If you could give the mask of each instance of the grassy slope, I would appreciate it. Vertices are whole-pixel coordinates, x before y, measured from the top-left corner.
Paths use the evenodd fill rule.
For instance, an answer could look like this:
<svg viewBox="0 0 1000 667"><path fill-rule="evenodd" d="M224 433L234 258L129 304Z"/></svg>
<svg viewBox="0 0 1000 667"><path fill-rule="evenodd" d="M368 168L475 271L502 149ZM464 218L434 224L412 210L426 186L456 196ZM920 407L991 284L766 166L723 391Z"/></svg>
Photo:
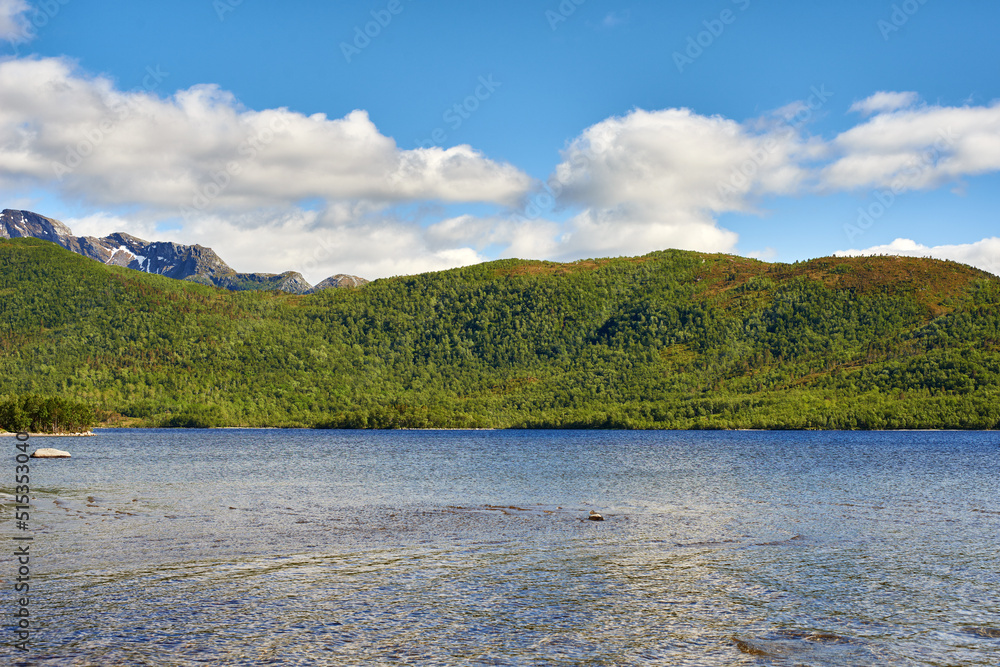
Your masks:
<svg viewBox="0 0 1000 667"><path fill-rule="evenodd" d="M0 240L0 396L36 392L78 399L142 424L396 426L595 426L681 428L754 427L774 428L995 427L1000 424L999 279L956 263L910 258L826 258L793 265L769 264L740 257L671 251L635 258L588 260L569 264L508 260L437 273L377 281L359 290L335 290L305 297L260 293L236 293L98 264L37 239Z"/></svg>

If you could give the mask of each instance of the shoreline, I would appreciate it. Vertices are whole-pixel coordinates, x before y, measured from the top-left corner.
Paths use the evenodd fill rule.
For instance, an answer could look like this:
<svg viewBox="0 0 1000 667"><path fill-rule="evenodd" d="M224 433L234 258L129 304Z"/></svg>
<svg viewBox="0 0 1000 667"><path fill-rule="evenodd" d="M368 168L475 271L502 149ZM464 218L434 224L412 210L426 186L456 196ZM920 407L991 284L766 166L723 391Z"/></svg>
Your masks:
<svg viewBox="0 0 1000 667"><path fill-rule="evenodd" d="M294 427L270 426L259 427L239 426L196 428L175 427L99 426L93 428L103 431L129 430L206 431L241 430L290 430L344 432L377 432L400 431L430 432L439 431L472 432L495 431L595 431L674 432L756 432L760 433L789 432L835 433L840 432L875 433L908 432L996 432L1000 429L924 428L858 429L779 428L745 428L723 429L718 428L662 429L596 429L565 427L536 427L532 428L516 427L506 428L502 427L430 428L374 428L352 429L346 428L320 429L302 426ZM93 431L76 433L29 433L29 437L94 437L99 435ZM0 432L0 437L18 435L13 432Z"/></svg>
<svg viewBox="0 0 1000 667"><path fill-rule="evenodd" d="M66 433L38 433L28 432L29 438L56 437L96 437L96 433L92 431L86 431L88 432ZM0 437L19 435L14 432L5 432L0 432Z"/></svg>
<svg viewBox="0 0 1000 667"><path fill-rule="evenodd" d="M774 432L859 432L875 433L906 432L994 432L999 429L923 428L854 429L786 428L782 429L754 428L721 429L713 428L673 429L595 429L564 427L538 427L532 428L514 427L510 428L482 427L450 428L446 427L434 428L415 428L411 427L350 429L346 428L320 429L309 427L286 427L278 426L248 427L236 426L197 428L170 427L110 426L96 426L96 430L147 430L192 431L205 430L212 431L235 430L303 430L308 431L357 432L409 431L422 432L446 431L465 432L504 431L614 431L659 432L757 432L761 433ZM95 437L99 435L93 430L84 432L56 433L28 432L29 438L76 437ZM18 434L14 432L0 431L0 437L12 437Z"/></svg>

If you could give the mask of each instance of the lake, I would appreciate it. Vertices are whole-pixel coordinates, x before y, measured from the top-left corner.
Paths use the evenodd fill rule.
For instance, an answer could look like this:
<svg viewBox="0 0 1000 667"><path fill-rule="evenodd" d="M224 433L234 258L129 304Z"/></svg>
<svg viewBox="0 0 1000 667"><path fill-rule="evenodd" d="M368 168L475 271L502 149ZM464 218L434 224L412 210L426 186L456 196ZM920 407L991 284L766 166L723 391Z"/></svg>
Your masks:
<svg viewBox="0 0 1000 667"><path fill-rule="evenodd" d="M31 616L35 631L28 654L15 650L7 626L0 662L39 665L359 665L382 664L489 665L1000 665L1000 434L970 432L761 432L138 430L101 430L92 438L31 438L30 446L71 450L70 460L32 460ZM2 561L3 608L14 610L14 559ZM0 511L7 546L14 533L13 506L4 504ZM10 455L2 482L9 493L15 463ZM602 522L586 520L591 509L605 516ZM13 454L13 437L0 441Z"/></svg>

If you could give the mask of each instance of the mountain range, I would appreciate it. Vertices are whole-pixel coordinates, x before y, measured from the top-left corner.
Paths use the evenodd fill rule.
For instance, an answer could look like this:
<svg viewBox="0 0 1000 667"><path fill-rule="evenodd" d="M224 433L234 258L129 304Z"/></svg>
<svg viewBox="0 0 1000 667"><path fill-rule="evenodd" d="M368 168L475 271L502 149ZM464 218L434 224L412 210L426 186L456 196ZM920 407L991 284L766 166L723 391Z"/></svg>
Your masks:
<svg viewBox="0 0 1000 667"><path fill-rule="evenodd" d="M148 241L120 232L100 238L89 236L75 236L70 228L61 222L29 211L6 209L0 215L0 238L18 238L31 237L51 241L68 250L108 265L124 267L143 272L225 288L232 291L258 290L263 291L277 290L294 294L309 294L327 289L343 287L360 287L369 281L355 276L340 274L329 277L314 287L298 272L288 271L280 274L262 273L240 273L233 270L210 248L199 245L184 245L171 242Z"/></svg>

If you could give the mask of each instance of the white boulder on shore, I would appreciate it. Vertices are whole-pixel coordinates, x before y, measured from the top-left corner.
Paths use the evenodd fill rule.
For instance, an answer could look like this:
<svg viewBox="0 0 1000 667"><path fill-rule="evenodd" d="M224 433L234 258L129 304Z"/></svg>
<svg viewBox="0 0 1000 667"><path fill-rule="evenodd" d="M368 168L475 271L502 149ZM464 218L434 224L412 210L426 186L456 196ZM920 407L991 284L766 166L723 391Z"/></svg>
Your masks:
<svg viewBox="0 0 1000 667"><path fill-rule="evenodd" d="M40 448L30 455L33 458L70 458L71 454L68 452L52 448Z"/></svg>

